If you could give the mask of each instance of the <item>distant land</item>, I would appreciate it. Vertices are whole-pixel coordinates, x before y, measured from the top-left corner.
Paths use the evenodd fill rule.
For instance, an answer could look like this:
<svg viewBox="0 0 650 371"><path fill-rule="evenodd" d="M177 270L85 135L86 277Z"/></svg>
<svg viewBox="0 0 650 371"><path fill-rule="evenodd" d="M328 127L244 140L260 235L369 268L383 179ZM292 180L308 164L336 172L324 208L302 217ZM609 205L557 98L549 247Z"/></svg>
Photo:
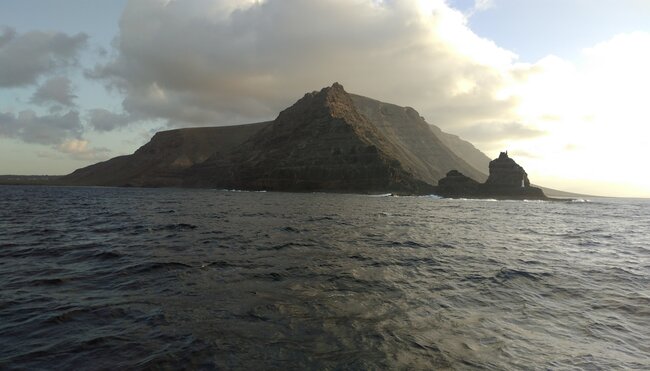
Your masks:
<svg viewBox="0 0 650 371"><path fill-rule="evenodd" d="M61 178L63 176L49 175L0 175L0 184L5 185L50 185Z"/></svg>
<svg viewBox="0 0 650 371"><path fill-rule="evenodd" d="M349 93L337 82L331 86L306 94L292 106L284 110L273 121L242 125L179 129L157 132L149 142L130 155L121 156L79 169L66 176L0 176L0 184L35 184L138 187L182 187L306 192L338 192L416 194L439 194L450 197L495 196L502 198L546 198L542 190L531 185L524 170L504 153L498 160L507 162L514 169L521 168L521 179L502 180L503 173L493 173L490 159L469 142L429 124L413 108L400 106ZM576 195L544 188L549 195L569 197Z"/></svg>

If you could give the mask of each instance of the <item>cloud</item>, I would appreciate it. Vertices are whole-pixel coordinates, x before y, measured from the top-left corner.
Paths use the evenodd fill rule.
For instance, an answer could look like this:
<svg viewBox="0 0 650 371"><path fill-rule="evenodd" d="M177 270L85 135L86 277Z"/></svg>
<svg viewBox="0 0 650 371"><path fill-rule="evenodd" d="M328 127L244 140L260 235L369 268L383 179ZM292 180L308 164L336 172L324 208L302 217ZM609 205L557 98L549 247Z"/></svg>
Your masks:
<svg viewBox="0 0 650 371"><path fill-rule="evenodd" d="M572 183L587 182L609 183L611 192L619 195L632 194L648 196L647 192L639 192L640 187L650 184L650 174L638 171L638 163L650 158L650 148L647 144L650 137L650 112L647 108L647 90L650 85L650 75L647 67L650 63L650 32L634 32L614 36L583 51L578 62L567 61L555 56L548 56L533 64L519 66L516 78L504 89L503 94L518 97L517 113L519 122L530 128L548 133L547 135L526 137L504 142L512 152L525 151L533 155L527 162L526 169L530 174L541 174L546 177L549 186L562 187ZM620 177L616 179L617 187L612 186L612 169L621 174L634 174L634 177ZM478 143L482 149L493 145L497 142L487 143ZM603 189L598 192L606 193L610 191Z"/></svg>
<svg viewBox="0 0 650 371"><path fill-rule="evenodd" d="M98 108L100 109L93 109L89 110L87 120L91 127L97 131L103 132L107 131L111 131L115 129L124 127L136 120L128 114L122 113L114 113L105 109Z"/></svg>
<svg viewBox="0 0 650 371"><path fill-rule="evenodd" d="M48 79L40 86L33 95L31 99L31 103L42 105L52 103L70 107L74 106L73 99L77 98L72 92L71 81L66 77L59 76Z"/></svg>
<svg viewBox="0 0 650 371"><path fill-rule="evenodd" d="M127 114L146 119L164 119L174 126L219 125L270 119L305 93L339 81L350 91L384 100L415 107L431 122L446 127L471 125L484 118L501 121L516 120L511 114L517 103L515 98L500 98L496 94L507 82L515 55L472 33L463 14L451 8L442 0L411 0L391 1L359 0L332 0L313 2L293 0L239 1L175 0L142 0L128 2L121 18L116 58L87 72L87 76L100 79L125 94L123 108ZM96 126L107 129L122 126L108 123Z"/></svg>
<svg viewBox="0 0 650 371"><path fill-rule="evenodd" d="M58 152L76 160L93 161L98 161L107 159L110 153L109 149L101 147L90 147L88 141L82 138L83 128L77 111L70 111L64 114L53 114L40 116L31 110L25 110L16 115L12 113L0 113L0 137L16 139L29 143L47 145ZM40 157L57 158L56 152L38 151Z"/></svg>
<svg viewBox="0 0 650 371"><path fill-rule="evenodd" d="M467 12L467 17L472 17L474 14L485 11L495 6L494 0L475 0L473 5L471 9Z"/></svg>
<svg viewBox="0 0 650 371"><path fill-rule="evenodd" d="M531 159L537 159L541 158L537 154L529 152L522 150L514 150L516 151L511 151L509 152L510 156L513 156L517 158L521 157L525 157Z"/></svg>
<svg viewBox="0 0 650 371"><path fill-rule="evenodd" d="M106 148L90 148L88 140L78 139L69 139L56 146L56 149L60 152L67 154L71 157L78 160L95 161L104 160L109 157L110 150Z"/></svg>
<svg viewBox="0 0 650 371"><path fill-rule="evenodd" d="M495 6L494 1L495 0L475 0L474 5L474 9L476 9L482 11L489 9Z"/></svg>
<svg viewBox="0 0 650 371"><path fill-rule="evenodd" d="M88 36L82 33L71 36L60 32L52 32L32 31L18 35L14 29L4 27L0 34L0 87L18 87L36 83L38 77L44 74L51 73L76 64L78 52L85 46Z"/></svg>
<svg viewBox="0 0 650 371"><path fill-rule="evenodd" d="M462 137L474 142L478 143L493 142L528 139L540 137L549 134L534 127L531 127L521 123L515 122L511 122L509 123L484 123L465 128L464 127L461 133Z"/></svg>
<svg viewBox="0 0 650 371"><path fill-rule="evenodd" d="M70 111L65 114L55 114L39 116L33 110L25 110L16 115L12 113L0 113L0 136L18 139L28 143L51 145L57 145L69 138L80 138L83 128L77 111Z"/></svg>
<svg viewBox="0 0 650 371"><path fill-rule="evenodd" d="M7 44L14 38L16 33L14 29L4 26L0 29L0 48L4 47Z"/></svg>

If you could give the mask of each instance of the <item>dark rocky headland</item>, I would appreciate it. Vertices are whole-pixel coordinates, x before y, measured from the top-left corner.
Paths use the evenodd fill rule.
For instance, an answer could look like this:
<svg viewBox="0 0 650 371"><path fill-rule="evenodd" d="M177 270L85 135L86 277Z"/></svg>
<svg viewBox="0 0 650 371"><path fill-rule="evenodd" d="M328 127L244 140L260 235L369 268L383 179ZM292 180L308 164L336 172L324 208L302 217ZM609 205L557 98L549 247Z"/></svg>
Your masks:
<svg viewBox="0 0 650 371"><path fill-rule="evenodd" d="M525 171L506 155L492 162L471 144L428 123L411 107L402 107L347 93L340 84L336 83L329 87L307 94L272 121L245 125L180 129L158 132L149 142L130 155L121 156L80 169L55 181L62 185L158 187L191 187L273 191L383 193L408 194L437 194L454 197L546 198L540 189L531 187ZM485 174L485 165L489 162L490 175Z"/></svg>
<svg viewBox="0 0 650 371"><path fill-rule="evenodd" d="M480 198L487 197L501 199L547 199L542 189L531 186L527 174L524 169L508 156L507 152L501 152L499 157L489 163L489 176L486 182L480 183L456 170L453 170L447 173L446 177L439 181L437 189L437 194L447 197Z"/></svg>

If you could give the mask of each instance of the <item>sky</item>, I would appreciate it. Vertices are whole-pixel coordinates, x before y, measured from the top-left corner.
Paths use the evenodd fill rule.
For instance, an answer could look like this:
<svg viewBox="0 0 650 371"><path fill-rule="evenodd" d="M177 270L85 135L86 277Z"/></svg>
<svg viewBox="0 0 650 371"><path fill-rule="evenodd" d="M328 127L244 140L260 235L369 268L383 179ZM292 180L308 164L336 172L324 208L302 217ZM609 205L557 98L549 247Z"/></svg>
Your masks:
<svg viewBox="0 0 650 371"><path fill-rule="evenodd" d="M1 0L0 5L0 174L65 174L89 164L130 153L148 141L154 132L171 128L238 124L269 120L306 93L340 81L347 91L416 109L430 123L468 140L493 159L504 149L525 169L534 184L575 192L609 196L650 197L650 172L644 171L650 156L650 106L647 102L650 77L650 1L643 0L109 0Z"/></svg>

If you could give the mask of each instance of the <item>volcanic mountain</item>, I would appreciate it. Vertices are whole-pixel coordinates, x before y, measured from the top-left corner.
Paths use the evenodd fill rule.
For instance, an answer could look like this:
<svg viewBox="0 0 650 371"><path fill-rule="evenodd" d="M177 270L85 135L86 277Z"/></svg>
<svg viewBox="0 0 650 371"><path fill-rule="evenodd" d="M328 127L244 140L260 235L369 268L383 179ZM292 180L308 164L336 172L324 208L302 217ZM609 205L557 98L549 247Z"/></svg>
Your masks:
<svg viewBox="0 0 650 371"><path fill-rule="evenodd" d="M246 125L168 130L156 133L150 141L131 155L122 156L83 168L61 178L61 184L86 185L163 187L205 187L252 190L299 191L427 193L434 191L436 183L451 170L457 170L478 181L485 181L487 176L462 158L463 154L476 164L484 163L483 155L470 144L427 123L414 109L381 102L368 98L347 93L339 83L318 91L308 93L293 105L282 111L274 121ZM449 143L456 143L455 150L449 147Z"/></svg>

